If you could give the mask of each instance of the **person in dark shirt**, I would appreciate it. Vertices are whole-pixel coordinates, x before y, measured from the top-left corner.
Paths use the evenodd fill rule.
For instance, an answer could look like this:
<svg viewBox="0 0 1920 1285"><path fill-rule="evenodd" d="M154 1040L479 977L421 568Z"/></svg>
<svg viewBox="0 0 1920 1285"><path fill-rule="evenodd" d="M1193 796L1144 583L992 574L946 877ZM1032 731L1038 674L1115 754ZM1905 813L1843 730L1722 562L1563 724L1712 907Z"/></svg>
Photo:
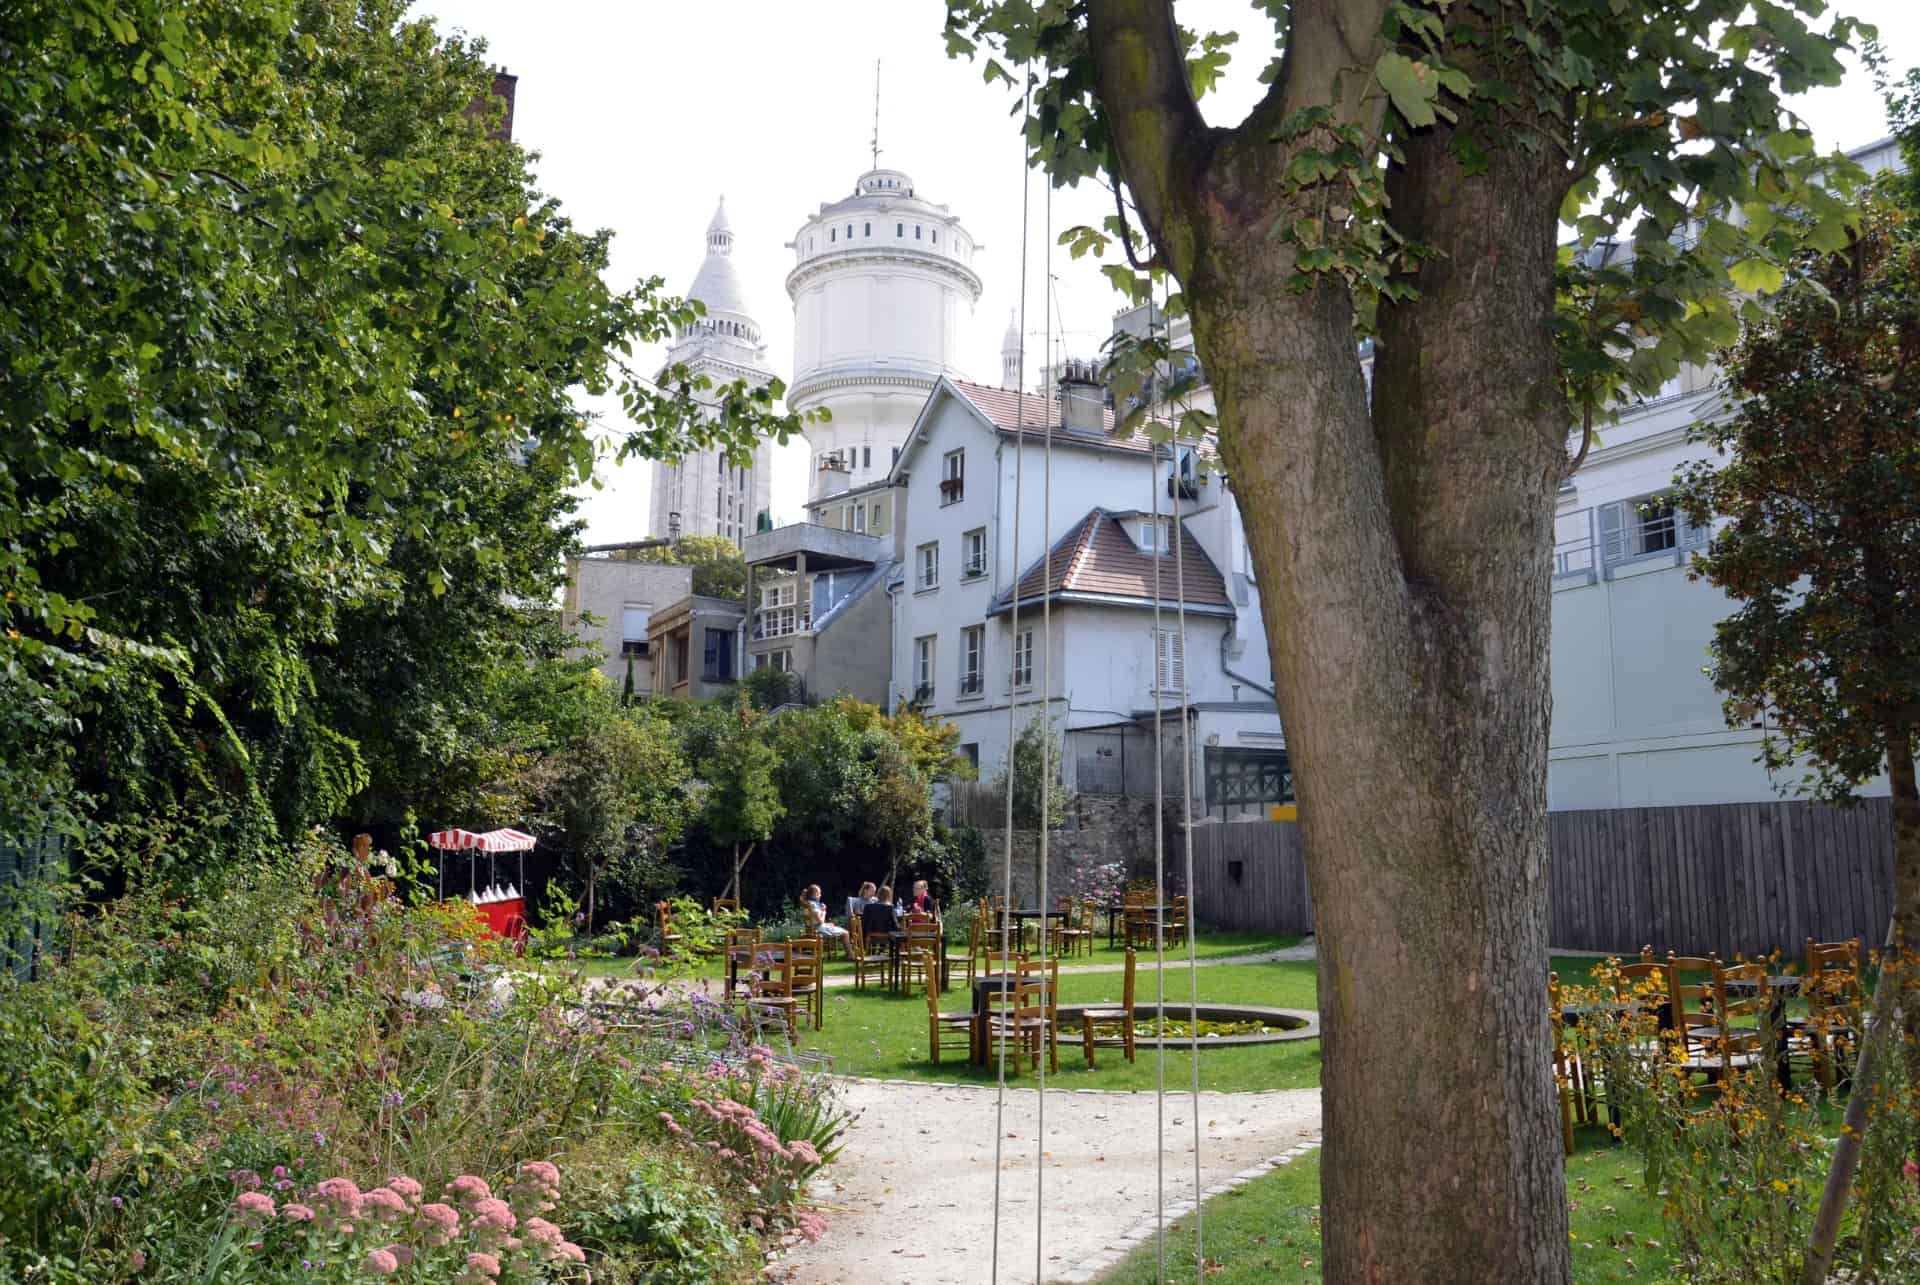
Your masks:
<svg viewBox="0 0 1920 1285"><path fill-rule="evenodd" d="M896 931L899 926L899 919L893 903L893 892L890 885L881 885L876 896L861 909L863 933L869 937Z"/></svg>
<svg viewBox="0 0 1920 1285"><path fill-rule="evenodd" d="M916 880L913 886L913 894L908 904L908 910L913 913L937 914L936 903L930 896L928 882L924 880Z"/></svg>

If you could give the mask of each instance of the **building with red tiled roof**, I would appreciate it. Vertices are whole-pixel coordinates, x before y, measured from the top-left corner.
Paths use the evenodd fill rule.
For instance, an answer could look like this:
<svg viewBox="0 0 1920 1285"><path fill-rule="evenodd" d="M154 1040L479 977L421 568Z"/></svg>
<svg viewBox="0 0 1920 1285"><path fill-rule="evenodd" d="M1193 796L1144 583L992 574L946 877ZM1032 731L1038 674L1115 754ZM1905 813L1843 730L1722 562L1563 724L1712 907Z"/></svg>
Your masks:
<svg viewBox="0 0 1920 1285"><path fill-rule="evenodd" d="M1180 781L1179 754L1191 754L1198 808L1213 817L1259 815L1291 789L1255 585L1235 499L1224 478L1203 468L1189 443L1155 445L1141 429L1120 429L1091 370L1066 369L1055 397L939 379L909 433L888 480L895 495L899 568L890 584L892 704L913 703L960 728L962 746L989 780L1002 770L1012 736L1034 719L1044 719L1060 742L1066 783L1084 793L1143 794L1153 789L1153 726L1159 709L1166 782Z"/></svg>

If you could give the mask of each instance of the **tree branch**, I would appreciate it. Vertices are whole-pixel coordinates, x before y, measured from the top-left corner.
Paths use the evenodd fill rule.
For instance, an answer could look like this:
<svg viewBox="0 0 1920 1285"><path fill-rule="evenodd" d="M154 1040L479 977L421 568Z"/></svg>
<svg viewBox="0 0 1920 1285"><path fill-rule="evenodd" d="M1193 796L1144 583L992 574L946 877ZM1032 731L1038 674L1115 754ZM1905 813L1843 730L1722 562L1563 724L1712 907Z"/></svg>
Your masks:
<svg viewBox="0 0 1920 1285"><path fill-rule="evenodd" d="M1571 477L1577 472L1587 458L1593 438L1591 425L1592 417L1592 407L1590 403L1582 406L1582 437L1580 445L1575 454L1568 460L1563 477ZM1562 450L1565 445L1561 443Z"/></svg>
<svg viewBox="0 0 1920 1285"><path fill-rule="evenodd" d="M1125 175L1146 233L1177 272L1192 262L1191 252L1175 252L1167 241L1170 209L1193 189L1200 149L1194 145L1207 130L1192 93L1170 0L1101 0L1089 6L1089 24L1099 101L1108 106L1107 118L1119 171Z"/></svg>
<svg viewBox="0 0 1920 1285"><path fill-rule="evenodd" d="M1391 0L1293 0L1281 69L1263 98L1232 133L1235 144L1265 145L1282 121L1303 107L1330 106L1340 119L1376 133L1385 111L1386 94L1374 91L1369 99L1375 63L1386 47L1380 29Z"/></svg>

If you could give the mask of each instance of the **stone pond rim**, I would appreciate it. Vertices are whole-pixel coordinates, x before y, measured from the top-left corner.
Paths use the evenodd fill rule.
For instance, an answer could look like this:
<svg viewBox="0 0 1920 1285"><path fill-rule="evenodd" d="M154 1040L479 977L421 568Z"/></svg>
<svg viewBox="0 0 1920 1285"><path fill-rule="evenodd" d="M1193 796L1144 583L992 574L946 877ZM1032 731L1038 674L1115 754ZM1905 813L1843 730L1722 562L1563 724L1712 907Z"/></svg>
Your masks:
<svg viewBox="0 0 1920 1285"><path fill-rule="evenodd" d="M1287 1028L1278 1032L1202 1037L1197 1042L1201 1048L1275 1044L1319 1039L1320 1031L1317 1013L1305 1010L1261 1006L1175 1003L1170 1000L1164 1007L1167 1021L1185 1021L1194 1015L1201 1021L1232 1022L1254 1021ZM1110 1004L1061 1005L1059 1009L1060 1044L1078 1047L1082 1042L1080 1014L1085 1009L1111 1008ZM1158 1015L1155 1004L1134 1005L1135 1022L1155 1019ZM1161 1039L1140 1034L1135 1041L1135 1048L1161 1048ZM1165 1047L1172 1050L1187 1048L1191 1041L1187 1035L1166 1038ZM1096 1048L1120 1047L1119 1036L1103 1037L1095 1040Z"/></svg>

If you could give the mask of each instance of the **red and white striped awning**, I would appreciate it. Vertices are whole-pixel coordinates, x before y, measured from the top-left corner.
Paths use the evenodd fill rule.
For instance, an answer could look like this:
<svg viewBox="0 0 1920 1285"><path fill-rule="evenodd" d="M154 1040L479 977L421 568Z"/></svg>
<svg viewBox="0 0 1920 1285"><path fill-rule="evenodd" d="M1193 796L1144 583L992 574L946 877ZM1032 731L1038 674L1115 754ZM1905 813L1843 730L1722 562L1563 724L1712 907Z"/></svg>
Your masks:
<svg viewBox="0 0 1920 1285"><path fill-rule="evenodd" d="M505 852L528 851L535 847L536 841L533 836L510 828L503 828L485 832L475 832L459 829L451 829L432 833L429 837L430 846L444 850L474 850L488 852Z"/></svg>

